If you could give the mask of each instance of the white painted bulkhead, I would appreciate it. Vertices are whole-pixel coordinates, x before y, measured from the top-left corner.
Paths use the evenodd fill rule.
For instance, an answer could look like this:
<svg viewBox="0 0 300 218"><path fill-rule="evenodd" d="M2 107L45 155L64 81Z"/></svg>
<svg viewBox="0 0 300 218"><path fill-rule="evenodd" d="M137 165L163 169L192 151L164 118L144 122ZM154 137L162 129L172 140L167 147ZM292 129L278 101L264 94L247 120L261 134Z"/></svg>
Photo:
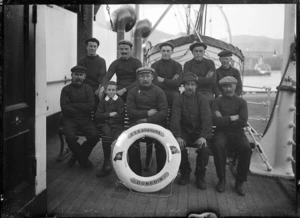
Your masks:
<svg viewBox="0 0 300 218"><path fill-rule="evenodd" d="M71 78L71 74L70 69L77 64L77 14L55 5L37 5L36 41L36 46L35 50L36 54L35 101L36 105L35 124L35 140L36 162L36 183L35 194L37 195L47 188L46 179L46 117L61 111L60 104L60 96L62 88L70 82L66 83L63 80ZM93 26L93 37L99 39L100 45L97 53L106 60L107 69L111 62L117 58L117 52L116 33L110 30L109 22L105 18L104 12L104 7L101 7L97 14L97 18Z"/></svg>

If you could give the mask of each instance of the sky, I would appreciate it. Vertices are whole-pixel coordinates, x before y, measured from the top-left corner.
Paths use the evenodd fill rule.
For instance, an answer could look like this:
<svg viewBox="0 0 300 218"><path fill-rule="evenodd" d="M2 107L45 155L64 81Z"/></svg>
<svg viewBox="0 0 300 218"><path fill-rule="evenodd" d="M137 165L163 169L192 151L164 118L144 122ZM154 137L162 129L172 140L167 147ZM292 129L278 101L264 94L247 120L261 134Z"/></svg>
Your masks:
<svg viewBox="0 0 300 218"><path fill-rule="evenodd" d="M224 38L229 38L228 31L225 20L220 9L221 6L227 18L232 36L239 35L243 35L264 36L275 39L283 39L284 9L284 4L239 4L215 5L209 4L207 11L207 22L206 35L214 37L219 39ZM186 32L186 25L185 10L183 5L173 5L167 14L157 27L156 29L173 35L176 35L181 32ZM168 6L163 4L159 5L140 5L140 19L146 18L154 25ZM197 11L199 9L199 5L192 5L191 15L192 19L196 17ZM119 7L119 5L110 5L112 11Z"/></svg>

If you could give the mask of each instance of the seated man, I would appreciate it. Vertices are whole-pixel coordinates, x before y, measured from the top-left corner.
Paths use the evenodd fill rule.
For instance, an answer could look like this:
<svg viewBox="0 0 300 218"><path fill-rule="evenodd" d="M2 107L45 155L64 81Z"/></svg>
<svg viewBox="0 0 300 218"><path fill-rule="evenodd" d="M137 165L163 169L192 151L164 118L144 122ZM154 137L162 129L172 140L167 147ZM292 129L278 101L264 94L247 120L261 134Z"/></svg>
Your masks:
<svg viewBox="0 0 300 218"><path fill-rule="evenodd" d="M237 81L234 77L227 76L218 81L221 86L222 96L217 98L213 101L212 108L213 123L216 127L216 129L213 138L212 149L214 156L214 161L218 178L219 180L217 187L218 192L225 192L226 174L226 146L229 146L237 155L237 159L238 161L235 188L238 194L244 196L245 194L244 183L247 179L247 175L249 168L251 156L252 152L247 138L244 133L243 129L247 124L248 115L247 102L242 98L237 96L235 92Z"/></svg>
<svg viewBox="0 0 300 218"><path fill-rule="evenodd" d="M104 156L104 163L101 169L99 169L96 175L98 177L103 177L109 175L112 169L110 158L111 154L111 143L118 138L124 129L124 114L125 110L124 107L124 103L122 99L116 95L117 91L117 86L116 82L109 81L105 87L106 96L103 101L100 101L95 115L98 126L101 127L101 130L104 136L102 139L102 144ZM112 138L110 140L106 138L106 137Z"/></svg>
<svg viewBox="0 0 300 218"><path fill-rule="evenodd" d="M168 112L168 106L166 96L163 90L157 86L152 83L154 76L154 69L149 67L142 67L137 70L137 74L139 82L139 85L129 90L126 103L128 116L132 124L147 123L152 123L164 126L165 124ZM142 166L140 157L140 153L139 140L131 146L128 151L129 159L129 165L133 172L134 172L138 175L142 175ZM165 162L166 154L164 147L157 142L155 142L156 153L157 167L157 173L163 168ZM153 141L153 139L147 141L147 145L151 141Z"/></svg>
<svg viewBox="0 0 300 218"><path fill-rule="evenodd" d="M66 140L70 149L74 153L73 165L77 159L80 165L86 168L92 168L93 164L88 160L88 158L93 148L97 143L99 139L95 125L91 118L91 112L93 111L95 103L94 94L92 88L88 85L83 83L86 76L86 68L78 65L71 69L72 74L72 83L64 87L61 92L60 103L63 116L63 127ZM81 145L77 142L78 138L74 133L81 129L87 140Z"/></svg>
<svg viewBox="0 0 300 218"><path fill-rule="evenodd" d="M173 103L171 122L171 130L178 142L182 151L182 157L180 167L181 176L179 180L179 185L184 185L188 184L190 175L191 169L188 159L188 155L186 147L198 147L197 154L195 174L196 178L196 186L200 189L206 189L205 176L206 168L209 158L209 151L207 145L207 140L211 138L212 126L211 110L207 98L198 92L197 91L197 76L190 72L186 72L183 77L183 80L185 91L176 98Z"/></svg>

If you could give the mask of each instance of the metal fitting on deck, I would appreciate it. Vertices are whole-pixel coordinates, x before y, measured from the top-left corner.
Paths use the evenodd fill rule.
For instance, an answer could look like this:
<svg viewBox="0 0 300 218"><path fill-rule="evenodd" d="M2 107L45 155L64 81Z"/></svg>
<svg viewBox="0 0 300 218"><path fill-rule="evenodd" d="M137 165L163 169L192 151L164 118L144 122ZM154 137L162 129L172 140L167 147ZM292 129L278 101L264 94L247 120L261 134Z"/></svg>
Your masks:
<svg viewBox="0 0 300 218"><path fill-rule="evenodd" d="M296 109L296 107L294 106L292 106L288 109L291 111L295 111Z"/></svg>
<svg viewBox="0 0 300 218"><path fill-rule="evenodd" d="M295 128L296 127L295 123L290 123L289 126L289 128Z"/></svg>
<svg viewBox="0 0 300 218"><path fill-rule="evenodd" d="M296 145L296 143L291 139L289 140L288 140L287 144L290 145Z"/></svg>

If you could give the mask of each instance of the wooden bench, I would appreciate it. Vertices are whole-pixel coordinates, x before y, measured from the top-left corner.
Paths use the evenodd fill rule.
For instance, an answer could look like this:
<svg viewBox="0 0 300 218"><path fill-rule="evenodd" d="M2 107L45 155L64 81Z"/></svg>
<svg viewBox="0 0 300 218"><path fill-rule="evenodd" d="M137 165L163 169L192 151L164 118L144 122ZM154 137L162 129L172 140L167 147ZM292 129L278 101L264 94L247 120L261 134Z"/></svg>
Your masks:
<svg viewBox="0 0 300 218"><path fill-rule="evenodd" d="M68 147L66 145L65 147L66 141L64 136L63 127L63 120L62 113L60 119L60 124L58 129L58 133L60 140L60 151L58 157L56 161L59 162L61 162L71 155L72 153ZM113 138L112 137L104 136L100 129L98 128L97 128L99 136L99 139L101 139L103 143L104 140L111 143L113 142ZM127 114L127 109L125 104L124 124L124 130L128 129L130 126L129 118ZM151 161L152 156L152 146L148 145L147 146L147 152L146 163ZM170 119L170 109L168 109L167 124L169 127ZM82 132L76 132L76 136L80 137L83 136L84 136ZM94 111L91 115L91 116L94 121ZM151 150L151 154L150 152Z"/></svg>

